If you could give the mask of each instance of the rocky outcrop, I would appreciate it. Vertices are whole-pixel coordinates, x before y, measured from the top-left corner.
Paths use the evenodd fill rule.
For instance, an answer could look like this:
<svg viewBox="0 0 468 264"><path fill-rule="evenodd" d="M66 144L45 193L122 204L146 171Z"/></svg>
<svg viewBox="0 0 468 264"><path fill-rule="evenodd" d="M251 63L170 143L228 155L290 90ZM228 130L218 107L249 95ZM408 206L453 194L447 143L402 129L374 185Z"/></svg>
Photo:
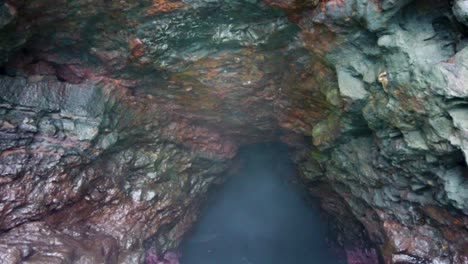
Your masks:
<svg viewBox="0 0 468 264"><path fill-rule="evenodd" d="M226 166L226 157L214 151L207 153L202 150L189 150L178 145L163 127L172 127L155 106L150 112L152 102L134 101L125 90L103 79L84 82L80 84L70 84L48 79L3 77L0 82L2 104L1 141L2 150L0 167L2 200L0 213L2 217L0 242L2 246L1 259L11 263L16 263L26 260L31 263L62 263L66 262L89 263L137 263L144 260L144 242L151 241L161 251L176 247L181 236L194 220L201 197L209 185ZM214 146L215 142L206 143L205 147L224 148Z"/></svg>
<svg viewBox="0 0 468 264"><path fill-rule="evenodd" d="M464 0L458 0L457 2L456 0L453 6L453 12L455 16L458 20L459 22L465 24L463 25L468 25L468 2Z"/></svg>
<svg viewBox="0 0 468 264"><path fill-rule="evenodd" d="M282 141L295 150L294 159L312 193L323 198L324 208L337 217L350 256L363 255L358 251L372 241L387 263L466 263L468 194L467 190L468 130L468 51L466 47L466 1L360 1L285 1L281 0L212 2L208 1L90 1L34 0L30 1L7 1L0 5L0 258L13 263L25 261L32 263L139 263L153 259L155 263L175 249L196 216L206 192L213 182L220 181L240 145L268 141Z"/></svg>
<svg viewBox="0 0 468 264"><path fill-rule="evenodd" d="M381 249L386 262L421 263L464 263L468 260L466 255L467 237L466 231L468 194L466 190L468 172L466 162L468 158L466 144L467 95L468 87L464 80L467 70L466 28L457 23L448 2L438 1L427 2L391 1L374 2L360 1L329 1L312 11L303 13L300 24L303 29L306 44L312 52L325 55L321 58L336 69L338 79L335 86L341 98L339 106L324 120L314 127L313 138L315 148L305 176L311 180L319 179L332 183L336 192L342 196L360 222L364 224L374 242L383 243ZM324 45L315 40L327 36L332 40ZM307 173L321 167L324 174Z"/></svg>

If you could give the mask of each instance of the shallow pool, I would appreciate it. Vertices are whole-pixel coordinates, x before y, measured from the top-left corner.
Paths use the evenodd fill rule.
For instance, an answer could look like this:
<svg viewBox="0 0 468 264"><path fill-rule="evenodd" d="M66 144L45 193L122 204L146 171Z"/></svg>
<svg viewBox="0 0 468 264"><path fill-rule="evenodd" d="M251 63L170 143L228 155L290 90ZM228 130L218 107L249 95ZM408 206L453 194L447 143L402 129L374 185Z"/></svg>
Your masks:
<svg viewBox="0 0 468 264"><path fill-rule="evenodd" d="M319 214L320 212L310 199L306 199L303 190L295 182L295 172L293 164L289 160L286 147L275 145L261 145L246 148L239 154L242 161L242 169L230 177L228 181L213 193L192 233L188 235L181 247L181 264L188 264L295 264L308 264L347 263L327 243L327 224Z"/></svg>

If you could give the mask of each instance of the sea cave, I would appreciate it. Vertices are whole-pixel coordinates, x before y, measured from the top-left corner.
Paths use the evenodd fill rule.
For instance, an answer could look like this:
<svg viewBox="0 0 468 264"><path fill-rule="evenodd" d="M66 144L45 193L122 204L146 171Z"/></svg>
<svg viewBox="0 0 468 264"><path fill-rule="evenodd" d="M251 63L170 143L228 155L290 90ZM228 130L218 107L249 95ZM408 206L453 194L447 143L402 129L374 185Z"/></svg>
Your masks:
<svg viewBox="0 0 468 264"><path fill-rule="evenodd" d="M468 0L61 0L0 0L0 264L377 264L398 263L421 264L468 264Z"/></svg>

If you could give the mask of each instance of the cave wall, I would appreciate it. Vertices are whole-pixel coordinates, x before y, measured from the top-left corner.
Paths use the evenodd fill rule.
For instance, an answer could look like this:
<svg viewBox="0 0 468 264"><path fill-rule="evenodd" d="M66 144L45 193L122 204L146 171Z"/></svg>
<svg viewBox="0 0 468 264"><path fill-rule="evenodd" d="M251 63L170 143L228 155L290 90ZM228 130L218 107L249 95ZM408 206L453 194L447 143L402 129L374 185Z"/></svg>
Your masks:
<svg viewBox="0 0 468 264"><path fill-rule="evenodd" d="M329 116L314 127L313 134L314 149L311 157L298 156L303 162L304 177L311 181L323 180L332 183L334 188L364 225L373 240L382 244L382 253L386 262L421 263L465 263L467 246L466 219L468 198L467 185L468 170L466 164L468 158L466 150L468 110L467 103L467 69L466 27L458 22L464 22L457 13L460 7L443 1L329 1L308 13L303 14L299 23L303 29L305 42L312 52L320 55L337 73L336 91L342 99ZM388 83L379 82L379 74L386 72ZM328 40L317 45L317 40L326 36ZM319 167L323 173L317 173Z"/></svg>
<svg viewBox="0 0 468 264"><path fill-rule="evenodd" d="M50 80L33 81L18 77L2 77L0 88L3 100L1 130L2 139L1 172L2 180L0 189L2 194L1 213L1 258L8 263L18 263L23 260L33 263L143 263L145 242L151 241L162 251L175 248L182 235L194 220L194 215L200 203L201 197L217 174L226 169L228 157L214 152L191 151L179 145L172 138L171 131L162 131L160 125L167 122L156 107L132 100L129 95L104 81L71 84ZM203 132L202 137L213 136ZM152 106L155 112L148 111Z"/></svg>
<svg viewBox="0 0 468 264"><path fill-rule="evenodd" d="M0 8L0 221L0 257L12 263L27 261L31 263L144 263L147 249L158 255L177 248L184 233L196 219L198 209L211 183L221 181L240 145L268 141L283 141L295 151L294 159L312 193L324 199L324 209L341 218L355 217L359 223L341 223L357 230L361 224L387 263L467 263L467 223L468 95L467 10L466 1L323 1L275 0L255 1L89 1L4 1Z"/></svg>
<svg viewBox="0 0 468 264"><path fill-rule="evenodd" d="M1 116L1 195L0 258L8 263L144 263L177 248L183 235L196 219L199 208L211 183L221 181L240 144L273 140L279 136L277 120L318 120L317 115L307 115L311 105L301 101L296 119L290 119L283 111L272 111L278 107L291 109L288 95L278 92L278 85L298 79L294 74L284 73L280 65L290 58L293 72L307 72L306 49L296 44L298 29L279 11L269 11L268 6L235 2L208 20L208 15L221 8L221 4L196 2L184 4L160 1L130 1L115 3L108 1L9 1L2 4L2 60L0 84ZM297 102L311 88L305 86L293 96ZM312 125L301 121L302 126L310 129ZM289 44L291 33L296 40ZM239 8L244 12L242 16L237 15ZM247 25L255 23L251 30Z"/></svg>

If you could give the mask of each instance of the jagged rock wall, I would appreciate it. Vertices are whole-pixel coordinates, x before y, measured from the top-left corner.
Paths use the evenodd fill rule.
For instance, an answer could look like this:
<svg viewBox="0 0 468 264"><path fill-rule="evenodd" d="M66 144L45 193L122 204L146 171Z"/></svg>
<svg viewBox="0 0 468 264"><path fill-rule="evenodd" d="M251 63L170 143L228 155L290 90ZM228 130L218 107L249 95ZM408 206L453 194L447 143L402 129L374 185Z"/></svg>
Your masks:
<svg viewBox="0 0 468 264"><path fill-rule="evenodd" d="M356 217L364 224L372 240L382 244L381 249L386 262L423 263L466 263L467 238L468 172L466 163L468 159L466 143L468 114L467 98L468 50L466 46L467 29L456 20L463 22L460 14L461 2L455 4L453 10L447 1L329 1L323 3L316 9L302 13L300 24L304 30L306 44L312 52L323 55L323 59L337 71L336 91L342 99L333 112L313 129L313 140L316 148L312 154L312 160L303 165L306 178L310 180L322 180L332 183L336 191L351 208ZM329 43L319 43L315 40L329 36ZM315 172L319 167L324 174Z"/></svg>
<svg viewBox="0 0 468 264"><path fill-rule="evenodd" d="M289 35L298 34L284 15L279 16L277 11L268 13L265 5L234 3L206 22L207 16L221 7L219 3L190 3L189 13L184 4L159 1L128 1L117 4L105 1L92 4L88 1L12 1L2 4L2 31L2 61L0 86L1 116L1 193L0 258L8 263L141 263L174 249L197 216L198 208L211 184L222 179L220 173L225 172L240 143L267 141L278 137L276 119L292 122L282 111L271 111L279 107L297 112L296 119L317 120L317 115L307 116L311 106L304 101L305 110L291 109L288 95L278 92L277 85L298 78L283 71L276 63L292 59L294 72L307 72L306 50L289 44ZM297 101L311 88L305 87L295 95ZM248 15L245 22L237 13L240 7ZM276 98L280 98L276 107L269 104ZM300 122L310 130L311 124Z"/></svg>
<svg viewBox="0 0 468 264"><path fill-rule="evenodd" d="M186 149L171 139L171 135L160 128L166 121L157 108L139 100L137 105L127 91L104 80L70 84L51 79L34 80L16 77L1 77L0 84L2 105L0 170L1 180L0 190L2 194L0 212L1 217L0 258L7 263L18 263L22 261L33 263L139 263L144 261L145 242L151 241L161 251L175 248L182 235L195 219L197 209L207 188L226 167L227 157L219 154Z"/></svg>
<svg viewBox="0 0 468 264"><path fill-rule="evenodd" d="M371 1L205 1L98 1L4 1L0 7L0 161L0 258L14 262L140 263L145 261L145 250L158 254L176 248L184 233L196 219L197 209L209 187L228 166L241 144L281 140L296 150L295 161L314 194L324 198L324 205L346 228L342 229L348 241L360 236L352 246L359 247L365 238L360 228L364 226L370 239L377 244L386 262L423 263L467 263L467 168L468 136L466 18L466 1Z"/></svg>

